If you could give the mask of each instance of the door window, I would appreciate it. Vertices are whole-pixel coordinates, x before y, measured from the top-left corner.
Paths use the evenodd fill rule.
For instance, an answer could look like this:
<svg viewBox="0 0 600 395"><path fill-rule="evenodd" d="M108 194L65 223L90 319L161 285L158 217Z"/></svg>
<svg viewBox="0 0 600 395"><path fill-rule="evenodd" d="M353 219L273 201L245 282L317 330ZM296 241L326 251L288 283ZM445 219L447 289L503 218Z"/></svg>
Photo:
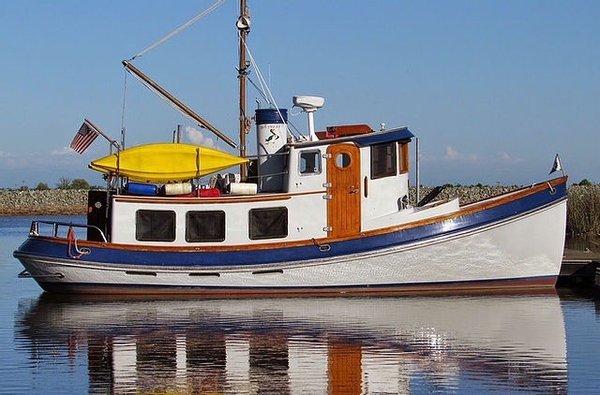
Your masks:
<svg viewBox="0 0 600 395"><path fill-rule="evenodd" d="M351 157L348 153L344 152L341 152L336 155L335 160L335 164L338 168L343 169L348 168L351 164Z"/></svg>

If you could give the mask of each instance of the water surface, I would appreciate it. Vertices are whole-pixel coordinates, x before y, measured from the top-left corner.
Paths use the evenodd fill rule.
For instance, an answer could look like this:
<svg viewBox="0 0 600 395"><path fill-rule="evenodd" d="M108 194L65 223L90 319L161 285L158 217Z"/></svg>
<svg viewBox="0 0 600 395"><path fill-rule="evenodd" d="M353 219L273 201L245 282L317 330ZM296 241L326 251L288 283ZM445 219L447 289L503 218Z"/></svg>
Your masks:
<svg viewBox="0 0 600 395"><path fill-rule="evenodd" d="M0 393L159 392L300 393L331 393L530 392L559 393L596 391L600 384L595 370L600 364L600 299L590 292L578 293L564 288L558 294L534 295L374 298L327 298L212 300L162 298L158 299L57 296L43 294L33 281L15 278L21 268L11 254L27 234L31 218L0 218L0 285L4 291L0 304Z"/></svg>

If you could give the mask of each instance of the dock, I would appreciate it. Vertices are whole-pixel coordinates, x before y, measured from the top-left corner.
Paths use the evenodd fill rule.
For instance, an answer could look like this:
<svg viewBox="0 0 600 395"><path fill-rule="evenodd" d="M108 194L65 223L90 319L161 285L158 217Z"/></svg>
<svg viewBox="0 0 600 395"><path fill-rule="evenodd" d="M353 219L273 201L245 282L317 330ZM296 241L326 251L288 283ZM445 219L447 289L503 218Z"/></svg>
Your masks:
<svg viewBox="0 0 600 395"><path fill-rule="evenodd" d="M568 249L565 249L561 268L559 276L559 282L566 283L573 285L593 285L600 288L600 252Z"/></svg>

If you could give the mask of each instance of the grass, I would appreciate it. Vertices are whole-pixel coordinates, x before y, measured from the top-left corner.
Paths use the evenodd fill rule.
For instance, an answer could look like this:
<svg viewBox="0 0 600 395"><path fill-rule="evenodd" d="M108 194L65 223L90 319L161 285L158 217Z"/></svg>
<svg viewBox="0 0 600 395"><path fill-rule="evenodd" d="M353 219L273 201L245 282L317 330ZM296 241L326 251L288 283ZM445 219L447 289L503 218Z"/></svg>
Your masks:
<svg viewBox="0 0 600 395"><path fill-rule="evenodd" d="M572 236L579 236L600 235L600 185L590 185L582 186L574 185L569 188L568 198L567 232Z"/></svg>

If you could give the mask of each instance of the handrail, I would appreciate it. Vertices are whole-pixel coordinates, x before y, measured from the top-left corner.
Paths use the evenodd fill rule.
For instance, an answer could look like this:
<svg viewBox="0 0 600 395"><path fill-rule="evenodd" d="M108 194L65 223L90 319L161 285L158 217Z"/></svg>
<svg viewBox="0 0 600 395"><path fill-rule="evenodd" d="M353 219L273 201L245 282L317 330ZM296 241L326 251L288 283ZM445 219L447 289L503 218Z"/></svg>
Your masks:
<svg viewBox="0 0 600 395"><path fill-rule="evenodd" d="M102 238L103 242L108 242L103 231L99 228L97 226L85 224L78 224L66 222L50 221L38 220L34 220L31 225L29 234L32 236L39 236L39 224L52 225L53 229L52 237L58 237L58 231L60 226L69 227L81 228L92 229L96 230Z"/></svg>

